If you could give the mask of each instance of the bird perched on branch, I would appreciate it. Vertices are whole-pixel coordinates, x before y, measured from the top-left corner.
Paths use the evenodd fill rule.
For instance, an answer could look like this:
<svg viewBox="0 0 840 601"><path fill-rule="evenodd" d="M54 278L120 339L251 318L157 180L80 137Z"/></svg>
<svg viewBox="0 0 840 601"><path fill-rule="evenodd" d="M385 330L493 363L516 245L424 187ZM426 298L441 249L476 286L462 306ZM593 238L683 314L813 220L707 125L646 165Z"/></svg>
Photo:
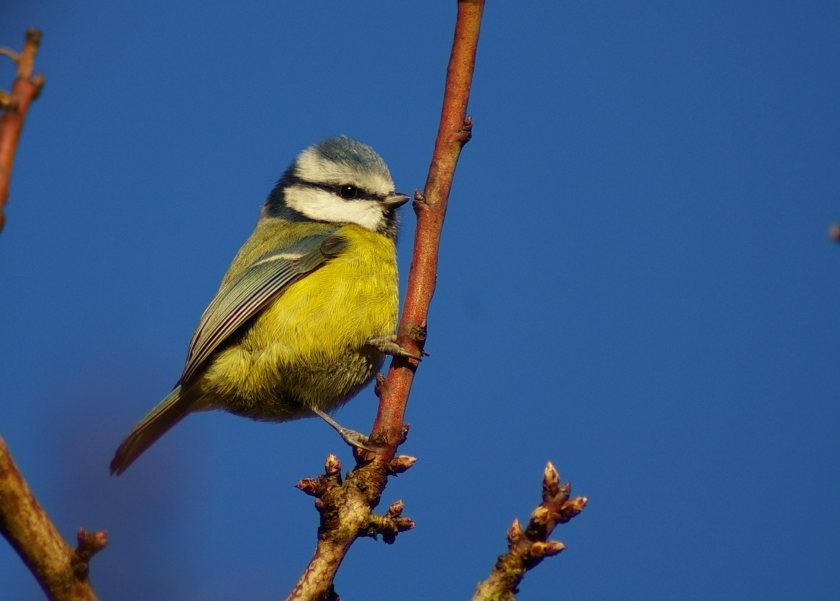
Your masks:
<svg viewBox="0 0 840 601"><path fill-rule="evenodd" d="M254 231L236 255L216 295L202 315L190 343L185 368L173 391L136 425L117 450L109 468L113 474L122 474L148 447L191 412L218 409L259 420L282 421L317 415L328 421L349 443L364 447L364 437L337 424L326 413L345 403L376 375L386 354L412 356L393 342L399 304L395 243L397 227L396 211L409 197L396 191L386 163L371 147L345 136L326 139L302 151L276 185L263 206Z"/></svg>

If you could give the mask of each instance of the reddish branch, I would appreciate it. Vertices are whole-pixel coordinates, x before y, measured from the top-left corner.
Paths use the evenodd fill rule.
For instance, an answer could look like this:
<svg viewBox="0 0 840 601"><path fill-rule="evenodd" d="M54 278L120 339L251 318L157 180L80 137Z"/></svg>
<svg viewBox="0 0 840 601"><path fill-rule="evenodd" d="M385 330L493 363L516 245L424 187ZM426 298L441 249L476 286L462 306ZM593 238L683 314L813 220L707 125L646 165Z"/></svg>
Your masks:
<svg viewBox="0 0 840 601"><path fill-rule="evenodd" d="M428 310L435 286L437 271L439 243L454 171L462 148L470 140L472 124L466 113L473 73L481 19L484 5L483 0L459 0L453 47L448 67L441 118L433 154L423 195L415 194L414 206L417 217L415 241L402 316L398 329L398 344L413 353L420 354L425 344ZM380 457L386 460L393 456L401 436L406 405L417 364L400 358L392 362L387 378L380 391L380 402L371 438L386 445Z"/></svg>
<svg viewBox="0 0 840 601"><path fill-rule="evenodd" d="M31 491L15 463L4 440L0 436L0 531L34 575L49 599L56 601L77 601L97 599L88 578L88 563L91 557L105 546L107 540L105 532L89 533L83 530L78 531L78 545L75 550L64 540Z"/></svg>
<svg viewBox="0 0 840 601"><path fill-rule="evenodd" d="M408 430L403 423L407 399L418 362L399 358L392 362L388 375L376 388L381 401L369 440L378 452L357 454L357 466L342 483L340 476L340 466L334 457L328 458L324 475L316 480L310 479L299 482L298 487L317 498L316 505L321 517L315 553L287 600L312 600L337 599L333 584L336 572L348 549L358 536L383 536L385 542L392 542L398 532L412 528L414 522L402 516L402 501L393 504L383 516L371 513L378 504L389 474L402 472L413 464L414 458L394 455ZM459 0L453 45L447 72L441 119L424 193L416 193L414 206L418 221L406 296L396 342L414 354L422 353L425 341L428 309L434 290L437 270L439 242L453 175L462 147L470 139L471 121L466 115L484 0Z"/></svg>
<svg viewBox="0 0 840 601"><path fill-rule="evenodd" d="M107 535L103 532L90 533L80 529L77 536L78 544L75 550L65 541L38 502L15 463L4 440L0 436L0 531L34 575L49 599L57 601L95 600L96 596L88 580L88 561L107 544ZM26 114L31 103L39 94L44 83L44 76L33 74L35 57L40 43L41 33L34 29L26 31L25 47L19 54L8 49L0 49L0 53L17 62L17 75L10 93L0 92L0 103L3 112L0 118L0 230L5 222L3 208L8 197L10 176L16 149Z"/></svg>
<svg viewBox="0 0 840 601"><path fill-rule="evenodd" d="M488 579L478 585L472 601L514 601L518 586L527 571L539 564L545 558L560 553L565 547L563 543L547 539L557 524L568 522L582 511L587 502L587 497L569 498L572 486L568 483L561 484L559 474L550 461L544 470L543 481L542 502L532 513L527 527L523 530L516 518L507 533L508 551L499 557Z"/></svg>
<svg viewBox="0 0 840 601"><path fill-rule="evenodd" d="M24 48L19 54L7 49L0 49L0 53L13 59L17 64L17 75L9 94L0 93L0 107L2 111L0 118L0 232L5 222L4 208L8 198L11 173L18 141L29 106L39 94L45 82L43 75L33 75L35 57L40 43L41 35L40 31L30 28L26 33Z"/></svg>

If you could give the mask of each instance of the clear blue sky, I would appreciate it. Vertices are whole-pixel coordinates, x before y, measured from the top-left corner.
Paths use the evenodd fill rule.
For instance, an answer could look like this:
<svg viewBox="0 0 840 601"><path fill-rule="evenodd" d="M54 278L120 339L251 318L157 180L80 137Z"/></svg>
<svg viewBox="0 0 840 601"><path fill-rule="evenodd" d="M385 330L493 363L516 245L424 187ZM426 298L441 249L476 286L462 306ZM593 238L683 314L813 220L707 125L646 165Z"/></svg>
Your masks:
<svg viewBox="0 0 840 601"><path fill-rule="evenodd" d="M487 6L470 109L476 128L455 176L430 321L428 349L407 410L412 432L403 451L420 458L415 468L389 485L382 506L400 497L419 527L390 546L362 539L353 548L335 584L344 599L403 599L468 599L502 549L512 518L525 519L539 498L541 470L549 458L591 503L585 514L555 533L569 548L526 577L520 600L840 599L838 536L840 392L840 249L824 233L840 214L840 2L551 2L491 1ZM38 67L48 78L22 137L0 249L0 429L43 504L67 538L79 527L108 529L112 544L93 562L93 580L102 598L129 601L276 599L285 596L313 549L318 514L292 483L317 473L329 451L350 464L350 454L331 430L314 419L273 426L220 414L192 416L165 437L122 478L108 477L107 462L128 428L167 392L180 374L191 331L274 182L300 148L329 135L345 133L371 143L387 160L400 190L422 189L434 138L454 18L453 3L13 2L2 8L0 44L18 47L27 25L45 31ZM0 545L0 598L41 599L37 585L6 545ZM376 402L368 390L338 414L342 422L364 431L371 424ZM406 274L415 218L404 211L400 269ZM12 67L0 62L0 82L10 82Z"/></svg>

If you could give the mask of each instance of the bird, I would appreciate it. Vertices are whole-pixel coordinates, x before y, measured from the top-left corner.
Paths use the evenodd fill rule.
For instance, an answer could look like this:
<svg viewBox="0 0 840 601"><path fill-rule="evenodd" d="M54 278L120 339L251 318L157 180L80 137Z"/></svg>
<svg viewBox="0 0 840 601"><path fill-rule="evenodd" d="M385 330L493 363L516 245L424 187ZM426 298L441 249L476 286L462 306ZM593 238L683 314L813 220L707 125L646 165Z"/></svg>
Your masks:
<svg viewBox="0 0 840 601"><path fill-rule="evenodd" d="M386 355L419 357L401 349L394 340L398 310L398 282L396 253L397 209L410 199L397 191L386 163L372 147L344 135L323 140L304 149L283 174L264 202L254 230L235 256L217 292L201 316L189 345L185 366L173 390L137 423L119 446L109 466L112 474L121 475L143 452L190 413L218 409L257 420L279 422L315 416L325 419L351 445L364 447L365 437L338 424L327 414L349 400L377 375Z"/></svg>

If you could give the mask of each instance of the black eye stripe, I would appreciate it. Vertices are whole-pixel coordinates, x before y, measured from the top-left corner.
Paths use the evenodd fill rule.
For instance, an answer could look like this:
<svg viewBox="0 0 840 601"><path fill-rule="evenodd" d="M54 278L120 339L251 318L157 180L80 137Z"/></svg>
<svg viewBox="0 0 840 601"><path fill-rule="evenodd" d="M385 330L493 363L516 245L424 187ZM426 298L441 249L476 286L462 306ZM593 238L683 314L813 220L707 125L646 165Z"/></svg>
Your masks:
<svg viewBox="0 0 840 601"><path fill-rule="evenodd" d="M321 189L335 194L345 200L368 200L383 201L386 197L383 195L375 194L353 184L327 184L309 181L298 178L291 178L289 184ZM352 194L349 189L352 189Z"/></svg>

